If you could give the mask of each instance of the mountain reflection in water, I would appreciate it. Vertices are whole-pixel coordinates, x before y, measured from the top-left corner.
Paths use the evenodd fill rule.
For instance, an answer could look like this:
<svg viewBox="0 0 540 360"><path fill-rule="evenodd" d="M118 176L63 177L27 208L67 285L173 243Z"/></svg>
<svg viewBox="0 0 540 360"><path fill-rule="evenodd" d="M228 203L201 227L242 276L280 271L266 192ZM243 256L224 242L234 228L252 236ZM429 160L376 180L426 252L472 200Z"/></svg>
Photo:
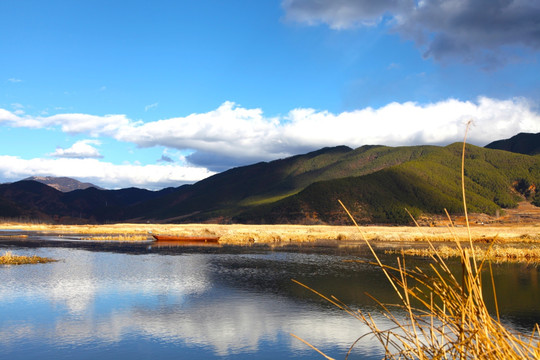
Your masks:
<svg viewBox="0 0 540 360"><path fill-rule="evenodd" d="M0 348L3 358L32 359L38 356L42 359L99 358L103 360L128 356L134 359L161 358L230 358L311 358L317 356L314 351L288 334L293 333L315 345L335 358L344 358L349 346L359 337L367 332L367 328L358 321L292 282L292 277L328 295L334 295L355 307L370 310L376 309L365 291L387 302L396 301L380 270L369 265L342 261L360 256L334 250L323 252L248 251L232 253L218 251L205 253L174 251L159 254L150 248L139 254L102 252L61 248L9 249L18 254L30 253L60 259L56 263L0 268ZM371 337L364 337L350 359L381 358L381 350ZM539 292L537 284L527 291L535 297ZM381 327L389 324L383 317L376 320ZM513 291L512 284L506 284L503 291ZM504 277L506 272L499 270L495 277ZM529 308L537 319L539 311ZM380 317L378 311L370 311L373 316Z"/></svg>
<svg viewBox="0 0 540 360"><path fill-rule="evenodd" d="M249 255L203 254L160 255L154 254L134 255L59 248L42 248L31 252L62 260L57 263L0 268L0 347L5 358L29 359L38 356L42 359L81 358L93 358L112 359L139 349L129 356L133 358L177 358L183 354L208 358L245 357L270 358L312 358L313 351L288 334L293 333L337 355L344 354L352 342L366 330L357 321L335 309L312 302L291 298L277 288L264 290L250 282L250 278L239 265L245 263L252 265L255 258ZM276 268L278 276L285 275L289 280L295 274L284 274ZM270 253L255 261L263 263ZM367 341L363 350L370 349L371 344ZM13 250L21 255L29 250ZM275 279L270 279L269 284L277 284ZM234 267L239 278L235 279Z"/></svg>

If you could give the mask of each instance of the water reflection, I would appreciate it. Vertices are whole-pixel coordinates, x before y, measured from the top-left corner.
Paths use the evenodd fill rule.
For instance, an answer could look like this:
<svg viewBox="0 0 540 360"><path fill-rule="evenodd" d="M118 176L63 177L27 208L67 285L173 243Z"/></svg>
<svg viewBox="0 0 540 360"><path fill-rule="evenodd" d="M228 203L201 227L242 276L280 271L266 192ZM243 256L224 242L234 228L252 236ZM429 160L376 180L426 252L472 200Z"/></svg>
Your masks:
<svg viewBox="0 0 540 360"><path fill-rule="evenodd" d="M30 253L62 260L56 263L0 268L0 347L4 356L19 358L66 359L74 357L112 359L129 355L132 359L193 357L200 358L314 358L314 352L288 334L293 333L314 344L336 358L343 358L350 345L368 331L361 323L291 282L293 277L328 295L334 295L355 307L372 310L373 303L364 292L368 292L384 302L395 302L395 297L379 270L367 264L342 261L358 258L359 254L260 251L251 253L154 253L152 249L138 255L63 248L42 248L33 250L17 249L18 254ZM528 287L517 279L537 276L537 269L523 269L516 274L504 266L497 266L495 270L496 281L502 284L497 290L501 298L499 305L512 321L519 323L521 317L512 311L527 309L534 320L539 318L538 283ZM357 345L354 358L380 358L380 349L372 338L366 337ZM373 310L378 324L383 328L390 325ZM409 266L422 265L425 261L409 261ZM512 301L518 295L520 304Z"/></svg>
<svg viewBox="0 0 540 360"><path fill-rule="evenodd" d="M195 351L199 354L206 352L205 357L221 357L251 355L274 357L281 352L280 357L311 357L313 351L288 335L292 332L323 348L343 354L350 344L365 331L357 321L334 309L322 308L317 304L298 301L283 294L261 291L248 280L241 287L243 272L238 272L238 283L231 280L230 265L250 259L241 256L197 254L179 255L134 255L94 252L72 249L41 249L38 255L63 259L59 262L23 267L5 267L0 270L0 345L6 354L17 354L17 358L34 358L38 350L43 358L70 358L76 351L113 358L127 351L126 346L135 338L139 347L160 345L158 352L162 357L175 357L179 353ZM105 348L108 355L100 354ZM371 346L366 342L364 350ZM137 355L133 358L146 358Z"/></svg>
<svg viewBox="0 0 540 360"><path fill-rule="evenodd" d="M159 240L161 241L152 242L149 246L149 248L174 248L189 247L210 248L221 247L222 245L217 242L212 242L190 241L173 241Z"/></svg>

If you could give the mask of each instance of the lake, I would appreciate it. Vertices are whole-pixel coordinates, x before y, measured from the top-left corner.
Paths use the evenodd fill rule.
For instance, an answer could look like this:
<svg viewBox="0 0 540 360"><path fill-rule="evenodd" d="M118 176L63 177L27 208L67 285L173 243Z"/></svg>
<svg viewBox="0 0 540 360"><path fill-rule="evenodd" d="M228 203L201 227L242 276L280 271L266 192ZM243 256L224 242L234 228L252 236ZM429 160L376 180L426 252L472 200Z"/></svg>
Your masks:
<svg viewBox="0 0 540 360"><path fill-rule="evenodd" d="M346 260L372 260L364 246L340 247L336 242L284 247L153 247L146 244L87 244L53 241L0 242L0 254L7 250L19 255L38 255L61 260L54 263L19 266L0 266L0 358L15 359L139 359L277 359L308 359L323 357L289 334L298 335L336 359L343 359L352 343L367 332L367 328L358 321L290 280L296 279L327 295L334 295L355 309L370 311L382 328L388 322L381 315L367 292L384 301L396 300L381 271L372 265ZM540 286L539 269L533 266L504 264L494 266L497 293L503 321L513 328L528 332L536 322L540 322ZM355 347L349 359L381 359L382 350L372 337L366 336ZM407 258L408 266L425 266L428 260ZM385 261L393 263L395 256L382 255Z"/></svg>

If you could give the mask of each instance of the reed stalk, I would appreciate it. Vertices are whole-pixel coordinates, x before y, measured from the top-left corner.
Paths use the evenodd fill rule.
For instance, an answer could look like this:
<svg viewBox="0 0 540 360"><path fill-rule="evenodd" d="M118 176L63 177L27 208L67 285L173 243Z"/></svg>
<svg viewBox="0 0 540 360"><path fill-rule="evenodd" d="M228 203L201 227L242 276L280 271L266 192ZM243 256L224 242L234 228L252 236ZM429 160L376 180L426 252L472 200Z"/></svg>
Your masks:
<svg viewBox="0 0 540 360"><path fill-rule="evenodd" d="M510 330L500 321L497 302L495 297L496 318L490 314L484 300L481 273L487 261L491 269L489 257L493 244L483 253L475 253L472 238L468 230L469 243L467 247L462 247L454 229L450 228L453 234L457 253L461 261L462 274L454 274L444 260L444 254L428 240L429 251L426 255L431 256L430 273L418 268L410 269L406 267L405 258L403 254L398 259L398 267L392 267L383 263L344 204L339 201L362 236L375 259L375 263L384 273L400 300L397 304L384 304L375 299L387 319L391 321L391 326L385 329L380 328L370 314L361 310L354 310L335 298L329 298L306 285L296 282L312 291L356 318L366 325L370 331L361 337L372 334L381 345L386 359L540 359L540 328L537 323L530 335ZM464 174L466 136L470 123L468 123L463 143L462 166L462 189L465 217L469 228L466 204ZM351 347L346 357L350 354L358 340ZM493 275L490 271L492 284L494 289ZM400 314L406 314L406 317L395 315Z"/></svg>

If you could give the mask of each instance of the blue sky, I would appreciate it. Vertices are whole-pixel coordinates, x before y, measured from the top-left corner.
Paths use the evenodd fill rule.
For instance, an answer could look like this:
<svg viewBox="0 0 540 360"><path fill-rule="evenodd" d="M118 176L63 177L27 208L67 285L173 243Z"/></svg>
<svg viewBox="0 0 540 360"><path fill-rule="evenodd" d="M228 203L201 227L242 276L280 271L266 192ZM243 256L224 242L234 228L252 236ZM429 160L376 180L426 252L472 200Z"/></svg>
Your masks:
<svg viewBox="0 0 540 360"><path fill-rule="evenodd" d="M0 181L15 181L31 175L68 176L109 188L134 186L153 189L190 183L231 167L276 159L328 146L378 144L395 146L425 144L445 145L462 139L466 121L474 120L469 141L480 146L522 132L540 132L540 3L526 0L467 0L455 1L369 0L197 1L20 1L0 1Z"/></svg>

